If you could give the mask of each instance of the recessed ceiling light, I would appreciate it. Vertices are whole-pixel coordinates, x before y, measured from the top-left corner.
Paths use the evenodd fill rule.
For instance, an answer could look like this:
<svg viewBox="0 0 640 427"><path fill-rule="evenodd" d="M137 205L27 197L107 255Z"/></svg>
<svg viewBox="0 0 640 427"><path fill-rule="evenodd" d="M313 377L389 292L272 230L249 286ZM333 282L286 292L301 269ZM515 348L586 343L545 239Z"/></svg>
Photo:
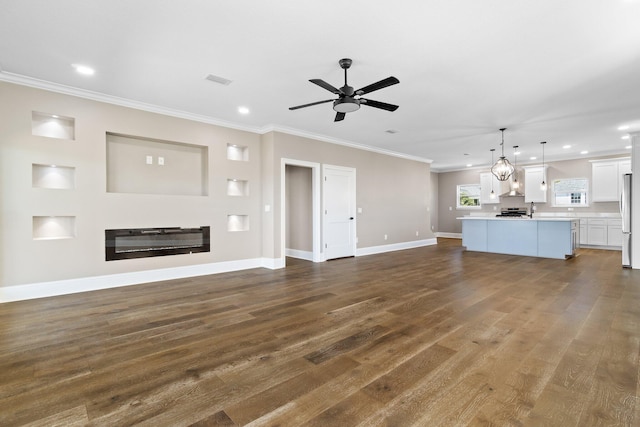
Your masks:
<svg viewBox="0 0 640 427"><path fill-rule="evenodd" d="M563 149L567 149L571 148L571 145L563 145L562 147Z"/></svg>
<svg viewBox="0 0 640 427"><path fill-rule="evenodd" d="M56 119L60 117L57 115L53 115L50 117L55 118L56 118Z"/></svg>
<svg viewBox="0 0 640 427"><path fill-rule="evenodd" d="M623 126L619 126L618 129L619 130L621 131L629 129L629 125L621 125Z"/></svg>
<svg viewBox="0 0 640 427"><path fill-rule="evenodd" d="M624 148L628 149L631 149L632 147L633 146L629 145Z"/></svg>
<svg viewBox="0 0 640 427"><path fill-rule="evenodd" d="M534 156L529 158L531 159L529 160L535 160L538 158Z"/></svg>
<svg viewBox="0 0 640 427"><path fill-rule="evenodd" d="M238 112L241 114L245 114L243 115L249 114L250 110L247 107L241 106L242 107L238 107Z"/></svg>
<svg viewBox="0 0 640 427"><path fill-rule="evenodd" d="M626 140L627 140L631 137L629 135L625 135L621 137L621 139Z"/></svg>
<svg viewBox="0 0 640 427"><path fill-rule="evenodd" d="M474 165L470 164L467 164L466 167L471 167Z"/></svg>
<svg viewBox="0 0 640 427"><path fill-rule="evenodd" d="M516 155L516 156L521 154L521 152L520 151L516 151L515 150L514 155Z"/></svg>
<svg viewBox="0 0 640 427"><path fill-rule="evenodd" d="M581 151L580 154L584 155L590 153L588 151L584 150L585 151Z"/></svg>
<svg viewBox="0 0 640 427"><path fill-rule="evenodd" d="M72 64L72 66L76 71L77 72L84 75L91 75L95 74L95 70L92 68L88 66L79 64Z"/></svg>

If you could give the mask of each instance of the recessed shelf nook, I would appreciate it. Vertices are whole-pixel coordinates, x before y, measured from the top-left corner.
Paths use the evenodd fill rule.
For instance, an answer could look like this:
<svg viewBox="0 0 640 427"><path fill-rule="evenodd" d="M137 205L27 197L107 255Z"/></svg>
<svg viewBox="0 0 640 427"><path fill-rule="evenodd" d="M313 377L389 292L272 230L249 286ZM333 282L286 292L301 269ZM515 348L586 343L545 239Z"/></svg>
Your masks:
<svg viewBox="0 0 640 427"><path fill-rule="evenodd" d="M75 224L76 216L33 216L33 240L46 240L67 239L74 238L76 235Z"/></svg>
<svg viewBox="0 0 640 427"><path fill-rule="evenodd" d="M227 227L229 232L245 231L249 231L249 215L227 215Z"/></svg>
<svg viewBox="0 0 640 427"><path fill-rule="evenodd" d="M249 188L248 181L244 180L232 179L227 179L227 196L249 196Z"/></svg>
<svg viewBox="0 0 640 427"><path fill-rule="evenodd" d="M55 165L32 164L32 184L33 188L58 189L75 189L75 168L71 167Z"/></svg>
<svg viewBox="0 0 640 427"><path fill-rule="evenodd" d="M32 134L36 136L41 136L60 139L73 140L75 139L75 119L70 117L66 117L54 114L32 111Z"/></svg>
<svg viewBox="0 0 640 427"><path fill-rule="evenodd" d="M247 146L241 146L234 144L227 144L227 157L229 160L242 161L249 161L249 150Z"/></svg>

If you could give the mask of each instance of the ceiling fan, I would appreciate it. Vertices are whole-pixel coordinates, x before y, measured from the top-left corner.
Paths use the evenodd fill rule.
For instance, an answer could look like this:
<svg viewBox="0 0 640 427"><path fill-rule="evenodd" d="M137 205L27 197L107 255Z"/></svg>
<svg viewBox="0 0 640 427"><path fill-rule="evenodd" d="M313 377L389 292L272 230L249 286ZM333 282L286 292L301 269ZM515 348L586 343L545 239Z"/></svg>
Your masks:
<svg viewBox="0 0 640 427"><path fill-rule="evenodd" d="M359 96L393 85L399 83L398 79L394 77L390 77L369 85L357 90L347 84L347 71L352 64L352 60L347 58L339 60L339 65L344 71L345 81L344 86L339 89L320 79L310 79L309 81L329 91L338 96L338 99L330 99L297 106L291 107L288 110L294 110L324 103L333 102L333 109L337 112L334 121L342 121L345 117L346 113L356 111L363 105L390 111L394 111L400 106L363 98Z"/></svg>

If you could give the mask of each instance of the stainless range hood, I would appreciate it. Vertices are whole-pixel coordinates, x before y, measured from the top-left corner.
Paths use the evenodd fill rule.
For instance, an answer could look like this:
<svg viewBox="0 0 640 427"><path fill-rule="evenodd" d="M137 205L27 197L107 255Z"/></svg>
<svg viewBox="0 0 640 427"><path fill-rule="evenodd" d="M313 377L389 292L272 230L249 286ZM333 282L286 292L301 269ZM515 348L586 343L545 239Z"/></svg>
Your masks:
<svg viewBox="0 0 640 427"><path fill-rule="evenodd" d="M526 196L522 193L516 190L511 190L509 191L499 195L499 197L522 197Z"/></svg>

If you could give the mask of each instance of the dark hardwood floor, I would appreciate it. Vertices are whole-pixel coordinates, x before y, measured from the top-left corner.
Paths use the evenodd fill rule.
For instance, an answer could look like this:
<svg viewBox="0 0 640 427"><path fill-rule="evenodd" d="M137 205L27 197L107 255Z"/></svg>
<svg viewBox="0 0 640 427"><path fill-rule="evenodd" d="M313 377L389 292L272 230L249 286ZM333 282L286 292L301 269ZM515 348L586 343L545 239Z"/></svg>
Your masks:
<svg viewBox="0 0 640 427"><path fill-rule="evenodd" d="M439 426L482 425L505 426L640 426L638 379L640 340L640 272L620 268L620 252L582 249L578 257L567 261L465 252L458 241L443 239L435 246L314 264L289 258L286 270L259 269L0 305L0 425L199 426Z"/></svg>

